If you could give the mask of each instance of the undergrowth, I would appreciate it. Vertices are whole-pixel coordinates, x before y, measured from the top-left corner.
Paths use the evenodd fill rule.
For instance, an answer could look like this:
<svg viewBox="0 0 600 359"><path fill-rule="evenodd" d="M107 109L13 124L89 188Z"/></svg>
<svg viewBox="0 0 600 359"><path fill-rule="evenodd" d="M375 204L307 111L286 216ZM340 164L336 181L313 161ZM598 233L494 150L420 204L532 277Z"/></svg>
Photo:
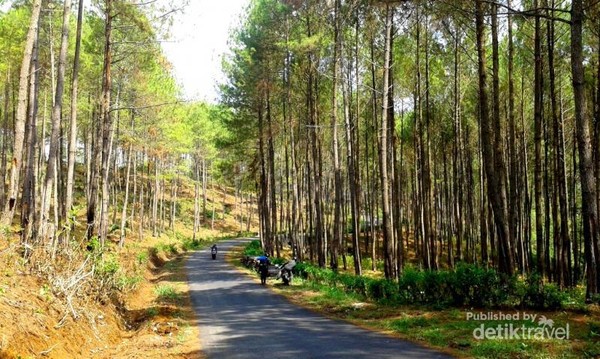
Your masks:
<svg viewBox="0 0 600 359"><path fill-rule="evenodd" d="M304 262L297 264L294 269L295 275L305 279L310 285L338 289L366 300L395 305L425 305L443 308L450 307L461 307L522 308L546 310L565 309L565 308L585 310L585 298L581 288L562 290L553 283L545 283L539 275L533 274L525 278L514 276L506 276L493 269L460 262L453 270L423 271L410 266L405 267L398 281L354 275L323 268ZM255 240L248 243L243 250L243 256L255 256L264 254L259 241Z"/></svg>

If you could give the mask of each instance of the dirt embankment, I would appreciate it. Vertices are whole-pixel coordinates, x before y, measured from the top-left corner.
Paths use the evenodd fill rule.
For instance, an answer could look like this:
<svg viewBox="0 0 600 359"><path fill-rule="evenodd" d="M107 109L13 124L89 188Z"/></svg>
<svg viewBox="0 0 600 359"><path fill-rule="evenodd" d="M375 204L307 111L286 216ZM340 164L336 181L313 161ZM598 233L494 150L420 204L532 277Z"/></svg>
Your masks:
<svg viewBox="0 0 600 359"><path fill-rule="evenodd" d="M141 246L133 246L105 255L109 260L98 260L93 264L75 256L69 260L34 258L35 264L23 262L22 257L14 247L6 246L0 249L0 358L34 357L61 358L201 358L196 321L190 304L182 261L184 257L183 251L176 245L170 245L163 248L149 247L150 243ZM109 280L98 273L100 271L119 273Z"/></svg>

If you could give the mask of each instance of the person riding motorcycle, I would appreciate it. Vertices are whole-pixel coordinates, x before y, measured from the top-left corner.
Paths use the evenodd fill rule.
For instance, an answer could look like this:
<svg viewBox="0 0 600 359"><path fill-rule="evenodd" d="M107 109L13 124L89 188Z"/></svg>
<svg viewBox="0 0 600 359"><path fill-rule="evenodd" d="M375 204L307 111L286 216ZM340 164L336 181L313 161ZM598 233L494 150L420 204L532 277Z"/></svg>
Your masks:
<svg viewBox="0 0 600 359"><path fill-rule="evenodd" d="M270 263L269 257L268 254L263 255L265 256L261 256L257 258L258 264L258 270L260 275L261 283L261 284L265 286L268 275L268 270Z"/></svg>
<svg viewBox="0 0 600 359"><path fill-rule="evenodd" d="M218 251L216 243L215 245L214 243L211 247L211 256L214 261L216 259L217 251Z"/></svg>

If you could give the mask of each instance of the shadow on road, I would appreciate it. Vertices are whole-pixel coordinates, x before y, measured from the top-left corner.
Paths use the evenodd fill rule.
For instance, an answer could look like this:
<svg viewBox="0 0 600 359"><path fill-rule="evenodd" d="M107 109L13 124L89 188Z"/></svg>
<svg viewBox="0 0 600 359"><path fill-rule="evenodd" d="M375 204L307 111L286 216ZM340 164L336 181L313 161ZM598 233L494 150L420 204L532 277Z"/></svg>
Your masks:
<svg viewBox="0 0 600 359"><path fill-rule="evenodd" d="M190 293L200 327L202 348L209 358L355 358L442 358L447 356L411 343L399 340L365 330L344 322L328 319L296 306L240 273L223 260L227 250L243 242L236 240L219 245L219 255L217 260L211 260L207 250L197 252L189 258L186 264L190 286Z"/></svg>

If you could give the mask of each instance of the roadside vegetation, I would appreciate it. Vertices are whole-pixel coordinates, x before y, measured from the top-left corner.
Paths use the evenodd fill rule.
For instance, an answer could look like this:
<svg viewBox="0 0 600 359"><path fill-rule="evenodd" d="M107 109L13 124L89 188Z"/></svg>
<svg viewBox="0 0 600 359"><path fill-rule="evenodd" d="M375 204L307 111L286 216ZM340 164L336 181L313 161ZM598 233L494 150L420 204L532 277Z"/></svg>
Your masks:
<svg viewBox="0 0 600 359"><path fill-rule="evenodd" d="M423 271L408 267L397 282L385 279L380 271L370 271L359 277L348 271L334 271L303 262L296 265L294 280L290 288L271 281L271 287L278 293L285 296L293 303L304 306L330 317L342 319L367 328L419 343L448 353L458 357L501 358L592 358L600 356L600 306L585 304L585 288L581 287L563 292L551 284L544 284L533 278L526 280L516 276L505 280L495 270L481 268L471 264L460 264L453 270ZM542 316L553 319L553 327L564 327L569 323L570 339L520 340L516 339L480 340L474 338L474 331L484 323L488 327L511 324L515 326L538 327L538 320ZM485 322L467 319L468 313L520 314L519 320L490 320ZM259 241L253 241L241 249L238 257L263 254ZM523 319L522 314L535 315L537 320Z"/></svg>
<svg viewBox="0 0 600 359"><path fill-rule="evenodd" d="M215 216L213 231L210 218L198 229L194 240L192 228L185 223L189 220L185 211L175 223L175 233L164 229L161 235L154 237L144 230L143 241L137 235L137 231L131 233L123 248L118 245L118 236L111 236L104 247L93 240L90 246L75 244L70 245L58 244L55 249L35 250L27 258L23 258L18 237L7 235L0 245L0 321L0 357L34 357L43 356L53 358L77 357L86 358L126 358L144 353L144 357L161 359L165 355L182 358L202 358L198 330L190 299L184 264L187 253L207 247L226 237L225 233L236 234L239 227L237 222L238 210L233 209L229 214ZM234 196L216 191L208 191L207 198L217 206L234 202ZM180 196L177 202L184 208L193 203L194 197ZM187 192L190 188L184 187L182 191Z"/></svg>
<svg viewBox="0 0 600 359"><path fill-rule="evenodd" d="M210 239L256 227L252 224L255 208L246 175L224 145L229 134L222 124L232 113L225 107L200 101L182 101L183 92L160 45L167 36L176 4L155 2L134 3L121 0L93 1L0 1L0 222L0 357L50 357L54 358L198 356L197 330L187 295L184 269L181 264L185 251L207 245Z"/></svg>

